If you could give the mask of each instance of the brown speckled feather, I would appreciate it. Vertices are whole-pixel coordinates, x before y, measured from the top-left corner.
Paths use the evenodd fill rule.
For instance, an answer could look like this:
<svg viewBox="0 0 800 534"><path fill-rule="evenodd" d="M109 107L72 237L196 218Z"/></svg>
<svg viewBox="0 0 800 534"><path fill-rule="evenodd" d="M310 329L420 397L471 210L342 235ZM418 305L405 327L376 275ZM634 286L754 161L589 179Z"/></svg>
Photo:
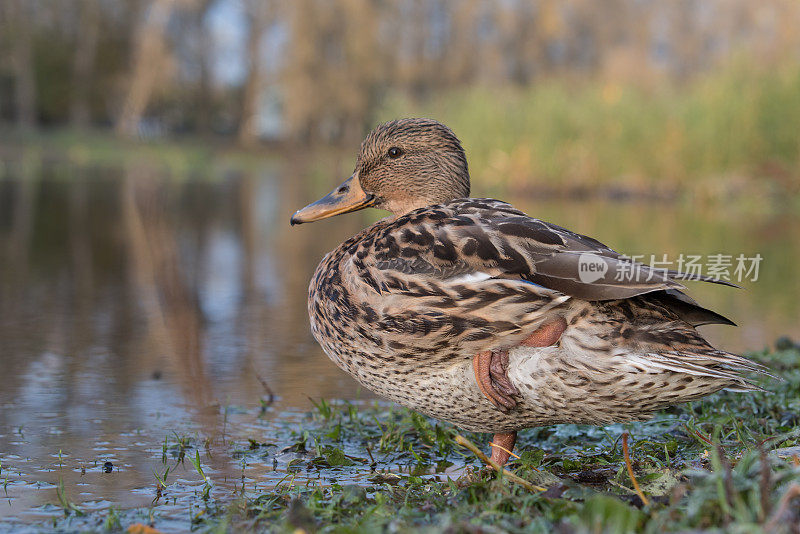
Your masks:
<svg viewBox="0 0 800 534"><path fill-rule="evenodd" d="M310 285L309 308L313 333L328 355L367 387L411 408L474 430L498 432L553 422L586 422L639 419L663 405L690 400L724 388L753 389L740 373L760 370L760 366L744 358L714 349L696 332L694 325L728 320L700 307L677 289L683 287L666 274L643 267L628 280L607 279L585 284L578 275L578 258L588 252L602 258L611 268L630 261L597 241L525 215L508 204L497 200L466 198L415 210L399 218L382 220L342 244L322 261ZM518 381L521 403L508 414L502 414L481 395L469 373L470 359L479 352L494 349L515 349L508 375ZM559 315L569 324L557 348L515 350L519 343L541 325ZM528 365L535 354L538 359L535 369ZM574 400L553 411L572 395Z"/></svg>

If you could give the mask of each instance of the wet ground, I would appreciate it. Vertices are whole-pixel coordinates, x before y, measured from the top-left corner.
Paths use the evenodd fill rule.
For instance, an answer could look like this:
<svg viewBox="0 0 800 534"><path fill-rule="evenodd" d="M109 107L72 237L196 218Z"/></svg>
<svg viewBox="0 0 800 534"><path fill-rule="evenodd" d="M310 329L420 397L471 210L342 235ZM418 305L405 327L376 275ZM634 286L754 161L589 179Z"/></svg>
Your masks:
<svg viewBox="0 0 800 534"><path fill-rule="evenodd" d="M83 168L61 163L7 162L0 181L0 468L0 524L36 522L64 516L64 502L73 502L83 510L147 507L159 496L157 478L169 467L166 486L157 500L159 513L183 527L202 501L207 482L187 458L178 463L181 451L193 457L199 452L203 472L212 480L211 497L221 499L276 484L292 473L289 464L295 457L289 446L313 407L309 399L374 399L328 361L309 334L305 304L308 279L324 253L379 215L360 213L290 229L287 219L294 210L324 193L333 183L300 165L280 162L253 172L214 172L214 178L170 176L153 167ZM795 268L800 257L800 215L791 213L743 214L719 207L687 208L671 205L528 200L515 200L515 204L532 214L593 236L628 254L708 255L717 253L762 255L758 281L742 281L743 291L717 286L692 286L692 296L742 325L738 329L716 327L705 331L714 342L731 351L761 350L781 335L800 337L800 279ZM370 476L369 471L351 468L345 482ZM348 168L333 166L329 173L346 177ZM346 453L366 461L364 448L350 451ZM386 457L384 468L395 469Z"/></svg>
<svg viewBox="0 0 800 534"><path fill-rule="evenodd" d="M265 405L259 408L208 406L202 410L179 411L169 414L158 411L127 431L106 432L102 420L89 421L80 447L61 448L67 434L53 412L39 415L52 426L42 435L36 435L37 429L16 428L10 435L0 435L3 441L0 527L37 531L51 523L65 530L95 527L118 514L127 515L125 524L157 522L160 531L183 531L236 500L252 499L283 484L295 487L329 487L334 484L367 486L374 477L409 472L407 465L413 454L401 449L368 451L354 436L339 441L335 425L327 425L321 412L279 411ZM465 463L457 456L437 465L427 465L419 472L434 480L459 476ZM387 406L358 402L348 405L368 410L388 424L396 416ZM382 428L369 421L375 437L380 438ZM321 441L337 441L336 447ZM38 456L25 456L35 450Z"/></svg>

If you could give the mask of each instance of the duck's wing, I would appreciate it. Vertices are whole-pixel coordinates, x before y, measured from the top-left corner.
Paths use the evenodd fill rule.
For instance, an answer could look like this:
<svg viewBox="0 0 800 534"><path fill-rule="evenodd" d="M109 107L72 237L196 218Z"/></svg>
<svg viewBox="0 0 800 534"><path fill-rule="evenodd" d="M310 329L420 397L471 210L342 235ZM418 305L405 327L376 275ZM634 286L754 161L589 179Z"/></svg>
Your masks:
<svg viewBox="0 0 800 534"><path fill-rule="evenodd" d="M468 198L416 210L385 225L369 239L361 253L372 265L366 278L380 293L382 288L408 290L415 296L457 292L454 300L474 300L483 303L488 299L516 300L556 298L560 296L596 301L624 299L644 294L668 308L681 319L694 326L706 324L735 324L722 315L702 307L681 291L683 287L676 279L692 279L713 282L718 281L704 277L689 277L676 271L655 269L626 257L595 239L531 217L501 200Z"/></svg>
<svg viewBox="0 0 800 534"><path fill-rule="evenodd" d="M684 287L676 280L685 276L681 273L654 268L627 258L597 240L528 216L505 202L491 199L463 199L444 204L416 210L398 219L381 234L374 249L376 266L380 269L429 279L475 281L482 279L513 279L527 281L572 297L594 301L622 299L656 291L676 291Z"/></svg>

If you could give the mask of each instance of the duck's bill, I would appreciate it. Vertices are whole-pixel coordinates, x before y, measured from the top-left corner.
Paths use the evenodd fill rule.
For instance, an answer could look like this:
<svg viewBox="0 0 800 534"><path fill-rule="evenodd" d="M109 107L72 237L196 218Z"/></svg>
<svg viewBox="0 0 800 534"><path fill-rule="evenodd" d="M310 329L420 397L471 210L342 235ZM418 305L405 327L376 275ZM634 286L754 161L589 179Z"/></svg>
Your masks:
<svg viewBox="0 0 800 534"><path fill-rule="evenodd" d="M312 222L344 213L355 211L374 205L374 196L366 193L362 189L356 172L352 176L321 199L295 212L290 219L291 225Z"/></svg>

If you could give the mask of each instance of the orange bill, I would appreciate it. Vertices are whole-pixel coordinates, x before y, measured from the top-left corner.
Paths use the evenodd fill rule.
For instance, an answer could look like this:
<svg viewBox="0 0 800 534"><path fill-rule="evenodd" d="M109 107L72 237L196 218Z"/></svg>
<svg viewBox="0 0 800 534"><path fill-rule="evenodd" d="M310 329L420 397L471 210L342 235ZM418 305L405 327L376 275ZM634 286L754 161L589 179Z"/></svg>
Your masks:
<svg viewBox="0 0 800 534"><path fill-rule="evenodd" d="M292 216L290 222L293 225L316 221L340 214L359 210L374 205L374 196L363 192L356 172L344 182L322 198L295 212Z"/></svg>

